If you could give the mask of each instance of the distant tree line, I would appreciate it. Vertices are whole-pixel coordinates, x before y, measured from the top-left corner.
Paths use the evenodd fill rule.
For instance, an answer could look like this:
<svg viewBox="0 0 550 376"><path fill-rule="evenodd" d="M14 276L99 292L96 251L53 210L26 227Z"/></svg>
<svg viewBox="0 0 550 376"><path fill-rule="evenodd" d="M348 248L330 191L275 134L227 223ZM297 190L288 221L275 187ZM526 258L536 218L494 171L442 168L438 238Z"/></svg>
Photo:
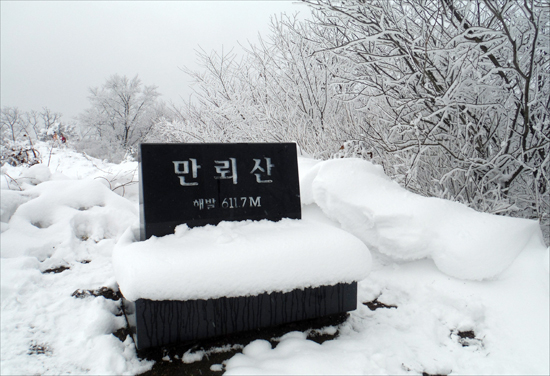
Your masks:
<svg viewBox="0 0 550 376"><path fill-rule="evenodd" d="M67 124L61 121L62 114L51 110L45 107L40 111L33 110L26 112L21 111L16 107L4 107L1 111L0 126L2 131L1 135L3 144L7 142L16 142L23 139L28 138L39 140L44 140L64 133L71 134L74 130L74 125Z"/></svg>
<svg viewBox="0 0 550 376"><path fill-rule="evenodd" d="M155 125L171 112L158 98L160 94L156 91L157 86L145 86L137 76L131 79L115 74L108 78L101 87L91 87L89 97L90 107L77 117L67 122L62 119L62 114L45 108L41 111L22 112L16 107L3 107L1 113L1 130L2 162L31 164L39 161L33 156L37 153L33 146L33 141L57 141L61 144L69 140L72 147L91 156L118 162L127 157L135 156L138 143L147 137ZM27 162L24 155L34 154Z"/></svg>
<svg viewBox="0 0 550 376"><path fill-rule="evenodd" d="M0 118L0 145L1 149L0 158L0 164L9 163L13 165L24 164L30 165L40 163L41 159L39 153L34 147L33 141L58 141L62 143L66 141L67 137L73 137L75 130L75 124L62 121L62 114L51 110L45 107L40 111L33 110L29 111L21 111L16 107L10 107L6 106L1 109Z"/></svg>

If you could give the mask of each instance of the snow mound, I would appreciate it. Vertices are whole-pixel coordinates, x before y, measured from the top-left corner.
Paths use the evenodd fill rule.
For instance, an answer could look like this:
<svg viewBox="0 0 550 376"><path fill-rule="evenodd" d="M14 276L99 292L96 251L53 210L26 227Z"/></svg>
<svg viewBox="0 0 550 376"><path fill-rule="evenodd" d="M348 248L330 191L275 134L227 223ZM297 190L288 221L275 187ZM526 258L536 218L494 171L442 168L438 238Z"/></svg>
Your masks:
<svg viewBox="0 0 550 376"><path fill-rule="evenodd" d="M44 165L39 165L31 168L22 174L22 179L32 179L36 186L26 184L24 191L16 191L2 190L2 222L7 223L2 226L1 249L1 257L34 256L40 261L48 259L74 259L75 250L80 241L90 240L97 243L105 239L116 239L130 226L136 221L137 209L135 205L118 195L96 180L53 180L41 182L42 179L47 179L52 176Z"/></svg>
<svg viewBox="0 0 550 376"><path fill-rule="evenodd" d="M27 170L25 170L21 175L21 179L27 180L30 184L34 185L50 180L52 174L47 166L42 164L39 164L32 166Z"/></svg>
<svg viewBox="0 0 550 376"><path fill-rule="evenodd" d="M431 257L439 269L448 275L462 279L480 280L495 277L509 266L533 236L541 236L540 228L536 221L480 213L458 203L436 198L426 198L407 191L384 174L382 167L360 159L339 159L314 164L306 161L301 161L301 190L306 193L306 204L310 199L318 205L328 217L340 223L343 229L357 236L370 248L399 260L412 260Z"/></svg>
<svg viewBox="0 0 550 376"><path fill-rule="evenodd" d="M369 272L371 261L370 252L364 244L354 236L337 228L319 223L299 220L284 219L278 222L262 221L223 222L217 225L189 229L184 225L176 228L175 234L158 238L154 237L142 242L136 242L135 231L130 230L120 239L113 252L113 263L116 277L121 291L126 298L134 301L141 298L155 300L183 300L246 296L276 291L287 292L294 289L353 282L364 279Z"/></svg>

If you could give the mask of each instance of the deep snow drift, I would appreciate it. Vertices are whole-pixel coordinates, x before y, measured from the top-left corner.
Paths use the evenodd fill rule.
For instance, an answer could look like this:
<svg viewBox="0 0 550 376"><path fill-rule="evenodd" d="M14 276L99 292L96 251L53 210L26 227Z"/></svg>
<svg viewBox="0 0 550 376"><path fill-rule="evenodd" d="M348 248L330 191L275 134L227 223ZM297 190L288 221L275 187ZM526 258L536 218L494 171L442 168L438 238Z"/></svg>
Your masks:
<svg viewBox="0 0 550 376"><path fill-rule="evenodd" d="M380 167L361 160L333 160L324 162L299 158L304 223L309 224L303 235L315 243L315 229L332 228L347 239L360 239L372 253L371 273L359 283L359 307L339 329L339 338L319 345L297 332L286 334L275 348L265 341L252 342L223 366L227 374L489 374L549 374L549 281L548 250L543 244L537 222L478 213L457 203L413 195L386 177ZM151 362L138 359L130 337L123 343L111 334L125 325L118 302L75 292L117 286L112 258L114 248L129 249L131 228L138 225L137 162L125 162L114 166L68 150L53 148L49 166L39 165L29 168L3 166L1 179L1 374L136 374L151 368ZM203 239L220 245L238 241L240 236L276 231L276 224L244 223L199 229L180 229L177 234L155 240L173 246L183 239ZM328 246L322 251L327 260L341 258L343 249ZM371 310L361 303L375 300L398 308ZM461 338L460 332L474 332L475 338ZM48 145L40 144L42 155L50 155ZM62 273L47 273L58 267L66 267ZM239 262L232 262L230 269L238 268ZM288 272L281 263L281 276ZM225 278L238 273L231 269Z"/></svg>
<svg viewBox="0 0 550 376"><path fill-rule="evenodd" d="M536 221L480 213L458 203L436 198L427 198L409 192L387 177L381 167L359 159L341 159L324 162L307 162L309 169L302 164L303 177L301 186L303 204L314 203L321 207L325 214L362 240L371 248L399 260L412 260L431 257L439 269L447 274L458 278L480 280L495 276L509 266L533 236L540 236L540 228Z"/></svg>

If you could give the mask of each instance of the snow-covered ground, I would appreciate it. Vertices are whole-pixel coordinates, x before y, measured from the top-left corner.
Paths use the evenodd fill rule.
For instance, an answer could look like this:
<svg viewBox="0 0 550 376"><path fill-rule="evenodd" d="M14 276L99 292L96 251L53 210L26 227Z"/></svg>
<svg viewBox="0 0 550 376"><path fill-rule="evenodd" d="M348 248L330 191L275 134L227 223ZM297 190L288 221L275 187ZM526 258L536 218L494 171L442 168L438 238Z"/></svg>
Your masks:
<svg viewBox="0 0 550 376"><path fill-rule="evenodd" d="M286 333L274 349L267 341L255 340L224 364L225 374L455 374L550 374L549 303L549 255L536 222L478 213L457 203L418 196L404 190L385 176L381 168L361 160L334 160L323 162L300 158L300 179L304 221L343 230L361 240L368 248L372 257L369 276L359 283L359 303L377 301L396 308L371 309L361 303L340 328L338 338L319 344L307 339L303 332ZM126 162L116 165L86 157L69 149L50 149L42 143L40 148L44 164L27 168L3 166L1 177L1 374L136 374L151 369L152 362L139 359L129 337L123 343L111 334L126 325L118 303L92 293L104 287L118 289L112 259L114 248L125 248L129 229L138 225L137 162ZM247 226L231 224L219 229L182 230L167 241L172 247L179 237L224 236L223 243L248 239ZM340 264L343 250L335 247L333 257ZM60 273L47 272L60 267L68 268ZM193 356L189 354L182 360L189 362Z"/></svg>

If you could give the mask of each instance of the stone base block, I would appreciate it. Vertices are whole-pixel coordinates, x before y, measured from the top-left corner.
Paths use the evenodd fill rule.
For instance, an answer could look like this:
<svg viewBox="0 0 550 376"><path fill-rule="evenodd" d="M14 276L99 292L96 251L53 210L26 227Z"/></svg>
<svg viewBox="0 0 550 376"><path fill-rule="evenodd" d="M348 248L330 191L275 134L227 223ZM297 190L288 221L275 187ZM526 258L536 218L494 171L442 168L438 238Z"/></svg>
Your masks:
<svg viewBox="0 0 550 376"><path fill-rule="evenodd" d="M355 310L357 306L357 282L352 283L293 290L287 293L273 292L254 296L182 301L157 301L141 299L134 302L123 299L124 309L137 349L142 350L147 348L226 335L232 333L270 327L288 323L327 316Z"/></svg>

